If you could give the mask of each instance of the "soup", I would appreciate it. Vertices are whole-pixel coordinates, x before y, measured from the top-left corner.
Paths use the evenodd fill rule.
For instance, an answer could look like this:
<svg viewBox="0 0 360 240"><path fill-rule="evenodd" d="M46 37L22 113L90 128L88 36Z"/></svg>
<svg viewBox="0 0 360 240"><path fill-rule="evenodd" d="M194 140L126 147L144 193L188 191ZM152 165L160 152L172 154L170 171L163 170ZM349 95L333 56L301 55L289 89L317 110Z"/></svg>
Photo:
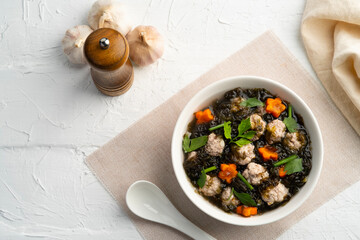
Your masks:
<svg viewBox="0 0 360 240"><path fill-rule="evenodd" d="M204 109L200 109L194 115L194 119L189 123L187 131L183 139L183 148L185 156L183 166L190 181L196 188L198 193L215 205L227 212L233 212L245 217L249 217L269 211L287 203L300 189L306 183L311 167L311 141L302 118L288 102L264 89L248 89L236 88L228 92Z"/></svg>

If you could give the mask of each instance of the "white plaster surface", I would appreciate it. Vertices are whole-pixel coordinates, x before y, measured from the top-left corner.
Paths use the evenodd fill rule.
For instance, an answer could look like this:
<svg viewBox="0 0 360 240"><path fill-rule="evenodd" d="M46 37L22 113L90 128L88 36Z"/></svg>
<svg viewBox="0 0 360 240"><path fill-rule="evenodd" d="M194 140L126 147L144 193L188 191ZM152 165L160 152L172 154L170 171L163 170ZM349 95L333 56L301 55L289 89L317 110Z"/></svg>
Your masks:
<svg viewBox="0 0 360 240"><path fill-rule="evenodd" d="M73 66L62 53L61 40L68 28L80 24L86 24L86 17L93 0L0 0L0 239L142 239L133 224L87 168L84 162L85 157L170 97L194 79L268 29L272 29L312 75L316 77L307 59L300 37L299 28L305 1L271 0L199 0L129 0L123 1L128 7L129 17L137 24L155 25L168 40L163 58L147 68L135 68L135 82L130 91L124 95L116 98L107 97L99 93L92 82L87 66ZM283 234L279 239L360 239L360 183L358 182L334 198Z"/></svg>

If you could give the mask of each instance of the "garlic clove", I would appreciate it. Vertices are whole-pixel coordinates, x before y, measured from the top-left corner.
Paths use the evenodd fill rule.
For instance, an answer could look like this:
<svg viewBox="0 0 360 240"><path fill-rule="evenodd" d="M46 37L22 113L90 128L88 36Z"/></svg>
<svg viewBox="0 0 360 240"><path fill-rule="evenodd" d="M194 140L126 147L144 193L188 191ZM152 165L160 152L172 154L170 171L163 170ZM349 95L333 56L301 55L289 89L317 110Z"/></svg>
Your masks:
<svg viewBox="0 0 360 240"><path fill-rule="evenodd" d="M130 51L129 55L131 60L135 63L140 66L146 66L155 62L159 58L163 55L165 41L162 35L158 32L156 28L152 26L138 26L133 30L126 36L129 45Z"/></svg>
<svg viewBox="0 0 360 240"><path fill-rule="evenodd" d="M83 47L86 39L93 30L88 26L86 25L79 25L67 30L64 37L62 41L62 44L63 50L69 61L75 64L85 64L86 62L83 51Z"/></svg>
<svg viewBox="0 0 360 240"><path fill-rule="evenodd" d="M100 28L110 28L114 29L118 31L125 36L131 29L133 27L129 23L126 17L125 9L124 5L118 2L111 0L97 0L92 6L89 12L88 17L88 23L94 30Z"/></svg>

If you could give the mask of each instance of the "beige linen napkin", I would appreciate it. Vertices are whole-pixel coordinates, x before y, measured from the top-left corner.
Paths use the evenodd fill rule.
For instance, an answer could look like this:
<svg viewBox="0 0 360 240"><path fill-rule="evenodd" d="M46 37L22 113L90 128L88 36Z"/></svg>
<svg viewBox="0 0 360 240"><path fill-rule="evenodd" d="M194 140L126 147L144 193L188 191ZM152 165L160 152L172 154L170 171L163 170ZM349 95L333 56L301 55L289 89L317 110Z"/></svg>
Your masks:
<svg viewBox="0 0 360 240"><path fill-rule="evenodd" d="M301 30L304 44L306 48L309 59L319 78L322 82L335 103L360 136L360 0L308 0L306 6L303 17L303 21Z"/></svg>
<svg viewBox="0 0 360 240"><path fill-rule="evenodd" d="M128 188L134 181L142 179L150 181L159 186L182 214L209 233L219 239L274 239L287 229L341 191L360 179L360 165L358 161L360 154L360 138L351 127L329 98L319 82L313 79L309 75L273 34L269 32L261 36L193 82L142 119L130 127L87 158L87 164L105 187L126 211L141 234L147 239L183 239L185 235L165 226L140 219L130 212L125 203L125 194ZM323 135L325 152L323 169L321 177L317 186L310 198L294 213L280 221L267 225L255 227L243 227L226 224L213 219L194 206L184 194L176 180L172 167L170 150L172 133L176 120L184 106L193 95L205 86L223 78L238 75L256 75L271 78L287 86L296 92L310 106L318 121Z"/></svg>

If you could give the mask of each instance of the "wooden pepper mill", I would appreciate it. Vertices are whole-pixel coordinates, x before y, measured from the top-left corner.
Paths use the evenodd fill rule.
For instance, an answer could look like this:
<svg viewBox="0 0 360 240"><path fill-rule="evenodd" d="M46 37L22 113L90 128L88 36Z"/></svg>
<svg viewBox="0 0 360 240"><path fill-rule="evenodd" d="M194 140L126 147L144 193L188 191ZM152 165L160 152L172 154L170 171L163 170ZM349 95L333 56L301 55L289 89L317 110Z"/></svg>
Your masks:
<svg viewBox="0 0 360 240"><path fill-rule="evenodd" d="M134 77L134 73L132 64L129 58L129 46L125 37L116 30L108 28L100 28L91 33L86 39L84 47L84 55L91 67L91 73L95 86L103 93L110 96L117 96L126 92L132 85Z"/></svg>

